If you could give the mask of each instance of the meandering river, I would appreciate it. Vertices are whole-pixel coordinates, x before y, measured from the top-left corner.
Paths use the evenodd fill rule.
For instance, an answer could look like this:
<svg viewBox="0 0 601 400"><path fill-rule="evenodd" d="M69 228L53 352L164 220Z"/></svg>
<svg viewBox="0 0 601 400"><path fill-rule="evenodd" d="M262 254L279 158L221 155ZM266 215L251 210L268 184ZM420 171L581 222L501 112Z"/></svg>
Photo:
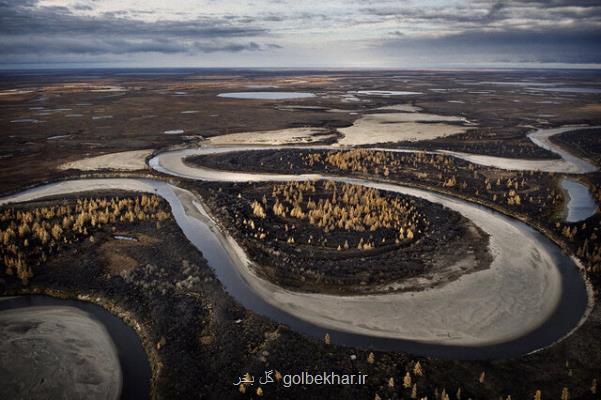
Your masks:
<svg viewBox="0 0 601 400"><path fill-rule="evenodd" d="M445 195L395 184L315 174L298 175L221 171L187 165L184 158L194 155L286 148L269 146L228 146L224 147L204 147L161 153L149 161L150 167L165 174L196 180L224 182L308 180L328 179L367 186L422 198L459 212L490 235L490 248L494 258L490 268L465 275L441 287L417 292L354 296L342 296L297 292L282 288L258 276L251 261L240 246L205 210L201 199L194 193L162 181L145 179L88 179L67 181L40 186L0 199L0 205L23 202L51 196L102 190L123 190L155 193L169 202L175 219L186 237L204 256L230 295L246 308L319 339L328 333L337 344L385 350L403 351L426 356L460 359L489 359L513 357L549 346L571 333L586 317L592 298L573 259L567 256L545 236L523 223L478 205ZM561 155L559 160L516 160L449 152L444 153L480 164L509 169L530 169L557 172L583 173L597 170L595 166L560 149L547 139L551 136L574 127L537 131L529 136L534 142ZM591 215L591 205L576 201L579 212L568 213L568 221ZM582 187L564 184L573 203ZM329 146L303 146L307 148L333 149Z"/></svg>
<svg viewBox="0 0 601 400"><path fill-rule="evenodd" d="M489 269L467 275L439 289L420 292L362 296L339 296L294 292L279 287L257 276L244 252L234 240L219 228L202 207L201 200L192 193L160 181L137 179L91 179L67 181L43 186L3 199L0 203L25 201L62 194L112 189L157 193L169 202L175 219L190 242L201 251L229 293L245 307L318 338L329 332L337 343L356 346L406 351L418 354L457 358L493 358L514 356L549 345L565 335L578 324L587 306L586 288L572 260L541 234L522 223L477 205L431 192L394 185L347 178L334 178L340 181L356 183L424 198L460 212L491 235L491 248L495 258ZM253 174L255 180L290 180L291 176ZM198 168L197 172L213 177L220 172ZM320 179L319 175L310 175L311 179Z"/></svg>

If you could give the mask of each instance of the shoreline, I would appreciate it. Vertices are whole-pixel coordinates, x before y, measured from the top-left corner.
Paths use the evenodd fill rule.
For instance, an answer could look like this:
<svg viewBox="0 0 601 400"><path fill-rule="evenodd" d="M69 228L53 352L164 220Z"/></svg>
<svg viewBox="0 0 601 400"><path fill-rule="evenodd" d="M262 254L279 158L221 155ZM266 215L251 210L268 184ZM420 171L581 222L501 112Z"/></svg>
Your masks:
<svg viewBox="0 0 601 400"><path fill-rule="evenodd" d="M343 304L339 302L342 298L323 295L310 295L290 292L282 289L263 280L254 275L246 262L241 265L237 263L238 267L238 273L242 273L242 276L247 285L251 285L254 291L259 291L264 299L272 299L268 301L273 304L271 306L277 305L276 309L284 306L284 309L293 310L297 308L298 301L309 301L307 305L311 304L315 311L320 310L319 313L323 312L324 308L322 308L328 304L335 305L338 313L340 312L340 308ZM136 182L132 180L119 180L113 183L104 181L98 182L101 187L112 186L115 188L126 186L131 190L135 188L137 190L154 191L150 181L142 182ZM45 197L49 194L56 194L57 190L70 193L77 192L83 189L77 185L84 183L88 185L94 185L95 181L84 180L83 181L66 183L66 188L61 190L55 186L50 188L43 194L37 194L37 198ZM172 211L178 223L190 240L192 240L193 244L198 245L197 239L188 235L192 234L188 231L192 229L192 225L186 227L181 224L188 224L184 218L188 218L187 213L182 214L177 205L170 201ZM356 305L356 301L363 299L367 300L366 306L373 307L378 305L373 300L380 297L384 300L389 301L396 298L403 297L403 295L394 295L372 296L367 295L359 298L345 298L351 308L355 311ZM497 327L491 332L495 332L495 336L499 338L493 342L509 340L509 339L522 336L525 327L527 332L537 327L542 321L532 325L532 321L527 327L520 323L521 330L517 334L514 329L510 335L509 332L501 333ZM353 327L352 331L357 332L361 332L371 337L389 337L390 333L388 334L374 332L373 328L366 330L354 324L350 325L355 327ZM244 254L238 244L234 243L233 239L228 238L227 243L232 246L234 246L235 251L231 254L236 254L236 258L241 263L243 259L241 255ZM193 210L194 208L192 201L195 197L192 193L188 192L182 202L182 206L187 203L189 207L184 207L189 210ZM343 327L339 323L328 319L327 322L325 330L337 330ZM390 320L390 314L385 313L386 315L383 319L379 319L385 326L392 322L395 326L399 326ZM458 345L462 342L455 339L450 338L442 341L451 344ZM240 301L241 299L237 297L237 293L231 291L230 283L225 282L226 287L231 294ZM285 299L292 295L305 300L296 300L292 303L290 303ZM193 235L198 235L203 233L196 231L199 222L197 219L193 226L195 227ZM205 250L201 248L198 249L201 250L211 265L211 254L205 254ZM544 303L549 311L556 308L547 301ZM423 332L421 332L418 339L418 336L413 336L417 339L421 342L424 342ZM400 336L394 333L394 336L408 340L411 336L407 337L405 333ZM168 192L162 192L162 190L157 194L163 197L166 196ZM367 315L377 316L381 314L370 311ZM302 316L305 319L309 318L305 309ZM485 343L492 343L489 339L484 341L480 340L481 345ZM462 203L465 207L472 208L468 203ZM431 292L425 292L428 297L435 292L429 291ZM435 342L440 342L440 340L434 337L431 338ZM481 209L477 212L490 212L483 209ZM325 323L323 319L318 319L319 323ZM220 275L220 269L216 269L218 276ZM472 274L472 276L475 276L482 273ZM203 244L206 240L206 236L203 240ZM541 315L540 310L536 314ZM400 316L396 315L396 319L400 318ZM446 289L439 290L439 296L441 291ZM411 297L417 294L414 292ZM531 317L527 319L531 322ZM428 195L432 197L437 195ZM458 199L453 201L457 203ZM463 325L458 325L457 328L458 328ZM343 329L343 331L348 331L347 329ZM28 198L32 195L28 194ZM204 214L202 218L206 218ZM465 279L469 278L469 274ZM167 198L168 202L171 199ZM384 187L385 190L389 188ZM220 255L213 255L214 257ZM233 257L227 256L231 259ZM166 185L164 182L162 185ZM374 183L373 185L378 185Z"/></svg>
<svg viewBox="0 0 601 400"><path fill-rule="evenodd" d="M296 292L342 296L365 295L380 295L404 292L418 292L442 287L466 275L490 268L492 258L489 247L489 236L468 219L445 207L414 196L385 192L381 193L382 198L401 198L415 206L422 217L428 219L428 225L415 242L382 245L369 250L357 251L355 245L363 232L336 231L325 235L331 246L325 247L307 242L307 230L314 229L307 220L285 221L294 224L294 236L298 243L292 249L285 244L284 222L273 215L258 222L261 231L270 232L267 241L258 239L250 235L247 227L236 222L253 216L245 212L245 207L238 205L232 209L221 206L223 204L236 203L235 195L238 191L259 201L262 193L269 194L271 185L267 182L247 185L213 184L187 185L204 200L204 204L222 228L239 243L246 253L253 256L253 268L260 277L284 289ZM348 250L337 249L331 242L342 244L342 237L352 244ZM427 254L427 258L421 262L423 254ZM353 265L360 259L362 265ZM450 224L447 219L454 220ZM313 235L319 234L312 230Z"/></svg>
<svg viewBox="0 0 601 400"><path fill-rule="evenodd" d="M146 354L146 358L149 364L151 372L151 380L149 384L150 399L157 399L157 390L158 378L161 372L162 364L159 356L155 349L155 345L152 341L143 324L141 324L133 313L124 308L114 301L107 297L96 293L91 294L39 287L33 287L29 288L20 288L7 291L0 298L1 299L12 296L47 296L53 298L67 300L75 300L90 303L100 307L119 319L134 331L139 339Z"/></svg>

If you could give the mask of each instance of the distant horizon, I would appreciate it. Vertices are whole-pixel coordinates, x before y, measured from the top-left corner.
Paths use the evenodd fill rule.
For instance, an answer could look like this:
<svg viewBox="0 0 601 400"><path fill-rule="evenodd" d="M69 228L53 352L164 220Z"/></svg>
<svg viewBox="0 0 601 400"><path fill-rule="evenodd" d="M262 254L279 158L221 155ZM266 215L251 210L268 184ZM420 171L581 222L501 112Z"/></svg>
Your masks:
<svg viewBox="0 0 601 400"><path fill-rule="evenodd" d="M75 70L79 71L92 70L146 70L151 71L186 70L190 71L203 70L212 71L221 70L244 71L327 71L331 72L374 71L450 71L504 71L513 70L517 71L548 70L564 70L601 71L601 64L568 64L560 63L534 64L528 63L512 65L475 65L453 66L418 66L396 67L391 66L373 67L329 67L307 66L154 66L82 65L66 65L59 63L51 64L37 64L24 66L4 65L0 64L0 72L37 71L64 71Z"/></svg>

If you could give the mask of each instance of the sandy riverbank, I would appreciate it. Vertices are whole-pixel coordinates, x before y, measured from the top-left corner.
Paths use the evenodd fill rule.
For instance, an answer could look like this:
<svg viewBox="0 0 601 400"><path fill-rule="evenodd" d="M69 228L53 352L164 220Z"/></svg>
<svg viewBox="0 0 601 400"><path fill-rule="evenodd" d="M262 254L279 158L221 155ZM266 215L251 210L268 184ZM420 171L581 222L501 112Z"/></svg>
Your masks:
<svg viewBox="0 0 601 400"><path fill-rule="evenodd" d="M146 165L145 161L147 156L151 154L153 150L135 150L133 151L117 152L94 157L84 158L83 159L63 164L58 168L62 170L75 169L85 171L89 171L102 169L121 170L137 170L146 169Z"/></svg>
<svg viewBox="0 0 601 400"><path fill-rule="evenodd" d="M119 399L122 385L121 371L117 351L113 342L103 325L85 312L73 307L55 307L37 306L1 311L0 316L0 365L5 367L0 369L0 382L5 398L17 398L23 395L22 387L28 387L27 398L32 399L63 398L79 398L111 400Z"/></svg>
<svg viewBox="0 0 601 400"><path fill-rule="evenodd" d="M281 288L257 276L241 248L231 237L223 236L219 259L229 258L238 274L228 274L228 279L238 280L235 284L223 282L226 287L243 285L262 300L279 309L322 327L372 336L412 340L432 343L475 346L505 342L528 333L544 322L552 313L561 297L561 277L557 260L545 249L551 244L544 237L521 223L466 202L421 190L354 180L382 190L398 191L441 204L461 213L490 235L490 246L494 259L489 269L467 275L441 288L419 292L366 296L336 296L293 292ZM87 190L118 189L153 191L157 189L153 181L129 179L93 179L61 182L10 197L11 201L24 201L39 197ZM180 226L184 223L206 224L206 216L192 215L200 203L194 204L195 196L177 191L175 196L169 195L169 201ZM219 171L189 168L196 171L196 179L227 180L229 176ZM256 180L289 180L292 176L255 175ZM193 243L206 255L207 236ZM173 194L173 187L169 185L159 191L169 190ZM182 202L186 211L178 217ZM212 228L213 234L222 235L217 228ZM240 180L245 174L231 174ZM344 182L350 179L338 178ZM191 235L197 234L197 229Z"/></svg>

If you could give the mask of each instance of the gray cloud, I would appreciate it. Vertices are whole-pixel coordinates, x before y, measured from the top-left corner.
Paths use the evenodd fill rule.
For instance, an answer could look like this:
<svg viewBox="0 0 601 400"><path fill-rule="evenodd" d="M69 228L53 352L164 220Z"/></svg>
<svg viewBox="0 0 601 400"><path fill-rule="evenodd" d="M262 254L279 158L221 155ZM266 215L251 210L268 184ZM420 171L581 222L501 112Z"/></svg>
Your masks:
<svg viewBox="0 0 601 400"><path fill-rule="evenodd" d="M430 57L437 60L447 60L454 62L464 60L492 62L585 63L601 63L601 2L594 0L508 0L502 1L476 0L470 3L427 8L409 8L392 5L376 8L369 7L364 9L364 13L395 20L402 26L413 25L422 28L415 31L399 29L389 31L389 39L376 40L372 43L377 54L383 54L389 57L419 58Z"/></svg>
<svg viewBox="0 0 601 400"><path fill-rule="evenodd" d="M223 51L228 52L253 51L260 51L266 48L272 48L277 45L269 44L262 46L253 41L245 43L217 43L197 41L189 42L184 42L168 39L151 39L135 40L112 38L103 39L91 38L69 38L65 37L55 38L37 38L33 40L27 37L21 36L5 40L0 43L0 54L23 55L35 54L39 55L56 54L84 54L91 55L114 54L145 53L162 53L166 54L185 53L211 53Z"/></svg>
<svg viewBox="0 0 601 400"><path fill-rule="evenodd" d="M123 35L138 36L155 35L174 36L187 38L194 37L212 38L257 36L266 33L266 29L250 26L237 26L223 18L202 18L192 21L159 21L151 23L132 19L125 18L126 13L106 13L99 17L75 16L69 9L62 7L48 7L34 8L31 1L23 2L7 2L0 3L0 35L57 34L63 35L74 34L101 35ZM6 3L12 5L6 7Z"/></svg>
<svg viewBox="0 0 601 400"><path fill-rule="evenodd" d="M502 0L440 1L429 7L420 6L420 2L400 2L396 0L338 0L305 3L291 0L254 0L244 13L236 13L236 7L210 0L208 6L217 5L212 12L200 13L193 17L178 10L171 10L168 18L156 15L154 10L128 7L125 0L122 8L101 14L93 13L99 3L92 0L79 0L69 7L40 7L37 0L0 0L0 58L6 63L52 60L84 58L92 60L108 61L133 55L164 56L163 60L176 60L180 57L211 54L211 61L222 59L235 60L272 60L285 67L288 61L279 54L313 63L325 56L339 60L341 66L352 57L360 61L367 58L390 65L396 61L419 59L428 62L469 59L473 60L530 62L601 63L601 3L597 0Z"/></svg>
<svg viewBox="0 0 601 400"><path fill-rule="evenodd" d="M478 30L468 31L448 36L417 39L408 39L402 36L383 41L374 46L387 54L402 54L406 56L422 56L426 54L435 54L441 59L446 58L455 62L467 56L487 62L530 62L547 63L551 62L572 63L601 63L601 29L559 29L555 28L532 31L490 31Z"/></svg>
<svg viewBox="0 0 601 400"><path fill-rule="evenodd" d="M597 1L559 0L561 1L529 0L521 1L508 0L502 1L476 0L463 4L456 4L434 7L406 7L394 5L361 8L362 13L382 18L395 19L401 22L405 21L415 23L436 23L441 28L457 28L501 26L505 23L508 28L518 20L525 24L540 25L538 24L565 22L571 20L575 23L588 25L601 23L601 4Z"/></svg>
<svg viewBox="0 0 601 400"><path fill-rule="evenodd" d="M127 12L106 13L96 17L75 15L66 7L36 7L37 1L30 0L20 1L2 0L0 4L0 54L10 61L18 61L23 57L28 58L49 55L54 56L84 54L89 56L122 55L133 53L193 54L223 52L259 51L276 46L272 43L260 44L250 38L268 34L266 29L245 24L243 25L232 22L226 18L200 18L186 22L164 20L149 22L127 18ZM90 8L89 4L79 2L75 8L86 10Z"/></svg>

